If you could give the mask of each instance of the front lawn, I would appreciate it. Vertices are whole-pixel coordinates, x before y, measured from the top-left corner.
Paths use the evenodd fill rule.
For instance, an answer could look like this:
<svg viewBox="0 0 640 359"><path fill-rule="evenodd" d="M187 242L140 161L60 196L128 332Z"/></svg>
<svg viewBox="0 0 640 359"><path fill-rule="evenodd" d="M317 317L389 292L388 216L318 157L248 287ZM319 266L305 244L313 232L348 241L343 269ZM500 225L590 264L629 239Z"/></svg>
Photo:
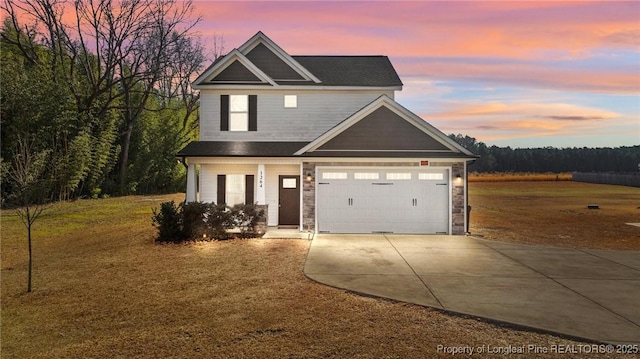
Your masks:
<svg viewBox="0 0 640 359"><path fill-rule="evenodd" d="M25 231L12 211L2 211L2 298L2 358L46 357L51 358L174 357L339 358L398 358L451 357L441 346L539 346L578 344L555 336L519 330L470 318L451 315L419 306L360 296L313 282L303 275L302 270L310 242L306 240L238 240L170 245L154 244L155 229L151 225L151 209L168 200L181 200L183 196L128 197L60 203L49 208L34 226L34 292L26 294L27 257ZM573 356L554 354L564 359Z"/></svg>

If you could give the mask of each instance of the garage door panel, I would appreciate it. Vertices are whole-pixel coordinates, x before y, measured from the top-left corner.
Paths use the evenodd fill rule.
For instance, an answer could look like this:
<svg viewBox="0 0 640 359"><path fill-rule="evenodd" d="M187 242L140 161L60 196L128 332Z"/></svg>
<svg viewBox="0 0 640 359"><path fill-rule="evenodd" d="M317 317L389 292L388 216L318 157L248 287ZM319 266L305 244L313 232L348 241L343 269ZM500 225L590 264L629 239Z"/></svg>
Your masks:
<svg viewBox="0 0 640 359"><path fill-rule="evenodd" d="M319 170L317 203L319 231L339 233L360 233L383 232L406 233L448 233L449 209L449 195L448 174L446 170L437 172L430 170L428 174L419 175L426 170L391 169L386 171L367 168ZM328 177L334 178L324 178L323 172L329 172Z"/></svg>

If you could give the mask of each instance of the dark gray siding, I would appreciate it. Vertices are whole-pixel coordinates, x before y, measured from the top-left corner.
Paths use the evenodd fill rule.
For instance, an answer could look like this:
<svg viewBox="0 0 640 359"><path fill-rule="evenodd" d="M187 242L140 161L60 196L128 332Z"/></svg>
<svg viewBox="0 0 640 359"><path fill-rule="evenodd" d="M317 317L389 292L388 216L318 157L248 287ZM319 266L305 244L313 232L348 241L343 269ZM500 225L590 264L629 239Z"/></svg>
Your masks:
<svg viewBox="0 0 640 359"><path fill-rule="evenodd" d="M305 79L265 46L263 44L259 44L246 55L246 57L265 73L273 79L278 80L303 80Z"/></svg>
<svg viewBox="0 0 640 359"><path fill-rule="evenodd" d="M401 151L424 150L450 150L448 148L421 130L411 124L386 107L381 107L372 113L347 129L337 136L319 148L318 151L327 150L348 150Z"/></svg>
<svg viewBox="0 0 640 359"><path fill-rule="evenodd" d="M239 81L244 82L261 82L261 80L257 77L243 65L239 61L235 61L231 64L213 79L213 82L226 82L230 81L235 82Z"/></svg>

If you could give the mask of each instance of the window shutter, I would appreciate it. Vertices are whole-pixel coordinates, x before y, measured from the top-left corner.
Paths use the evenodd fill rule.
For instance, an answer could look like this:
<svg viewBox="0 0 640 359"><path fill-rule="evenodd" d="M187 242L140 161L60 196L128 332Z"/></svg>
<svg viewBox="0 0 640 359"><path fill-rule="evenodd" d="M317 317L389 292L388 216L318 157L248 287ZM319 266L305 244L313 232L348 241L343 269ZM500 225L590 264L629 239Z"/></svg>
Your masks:
<svg viewBox="0 0 640 359"><path fill-rule="evenodd" d="M254 175L246 175L245 178L245 204L253 204L254 202Z"/></svg>
<svg viewBox="0 0 640 359"><path fill-rule="evenodd" d="M229 95L221 95L220 98L220 131L229 131Z"/></svg>
<svg viewBox="0 0 640 359"><path fill-rule="evenodd" d="M226 175L218 175L217 178L217 204L225 204L226 202Z"/></svg>
<svg viewBox="0 0 640 359"><path fill-rule="evenodd" d="M257 95L249 95L249 117L248 130L251 131L257 131Z"/></svg>

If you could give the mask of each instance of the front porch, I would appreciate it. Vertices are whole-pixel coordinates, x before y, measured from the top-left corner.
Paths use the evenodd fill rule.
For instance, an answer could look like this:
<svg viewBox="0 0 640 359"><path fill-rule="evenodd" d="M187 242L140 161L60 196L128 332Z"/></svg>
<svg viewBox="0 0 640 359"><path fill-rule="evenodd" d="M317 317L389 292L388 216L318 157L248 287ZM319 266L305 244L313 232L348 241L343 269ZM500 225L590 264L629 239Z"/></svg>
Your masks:
<svg viewBox="0 0 640 359"><path fill-rule="evenodd" d="M277 226L268 226L266 232L262 238L265 239L306 239L310 240L314 238L314 231L301 231L297 228L280 228Z"/></svg>

